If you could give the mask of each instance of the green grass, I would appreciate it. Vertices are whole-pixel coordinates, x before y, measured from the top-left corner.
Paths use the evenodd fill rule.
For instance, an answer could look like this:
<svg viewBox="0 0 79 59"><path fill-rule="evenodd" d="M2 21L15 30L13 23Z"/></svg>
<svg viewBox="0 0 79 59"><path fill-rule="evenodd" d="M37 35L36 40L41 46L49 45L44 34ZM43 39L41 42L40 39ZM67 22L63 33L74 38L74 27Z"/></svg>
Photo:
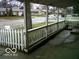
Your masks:
<svg viewBox="0 0 79 59"><path fill-rule="evenodd" d="M25 18L22 16L3 16L1 17L0 18L0 19L11 20L17 20ZM40 27L41 26L46 25L46 22L42 22L40 23L32 24L32 28ZM18 29L23 29L24 27L24 25L19 25L14 28ZM31 16L34 17L44 17L46 15L34 15L36 16ZM49 22L48 24L55 23L53 22Z"/></svg>
<svg viewBox="0 0 79 59"><path fill-rule="evenodd" d="M40 23L32 24L32 28L39 27L47 24L45 23L47 22L44 22Z"/></svg>
<svg viewBox="0 0 79 59"><path fill-rule="evenodd" d="M46 17L46 15L32 15L32 18L39 17Z"/></svg>
<svg viewBox="0 0 79 59"><path fill-rule="evenodd" d="M22 18L23 20L24 16L0 16L0 19L11 20L16 20L17 19L18 20ZM47 15L32 15L32 18L39 17L45 17Z"/></svg>
<svg viewBox="0 0 79 59"><path fill-rule="evenodd" d="M32 24L32 28L34 28L46 25L46 22L44 22L40 23ZM18 26L13 27L18 30L19 29L24 29L24 25L16 25Z"/></svg>
<svg viewBox="0 0 79 59"><path fill-rule="evenodd" d="M38 23L32 24L32 28L36 28L42 26L47 25L47 23L45 22L40 22L42 23ZM24 29L24 25L18 25L14 28L19 29ZM48 24L54 24L53 23L53 22L49 22Z"/></svg>
<svg viewBox="0 0 79 59"><path fill-rule="evenodd" d="M48 24L45 22L40 22L42 23L37 23L32 25L32 28L43 26ZM54 23L56 22L48 22L49 25Z"/></svg>
<svg viewBox="0 0 79 59"><path fill-rule="evenodd" d="M11 20L16 20L23 19L25 17L23 16L4 16L0 17L0 19Z"/></svg>

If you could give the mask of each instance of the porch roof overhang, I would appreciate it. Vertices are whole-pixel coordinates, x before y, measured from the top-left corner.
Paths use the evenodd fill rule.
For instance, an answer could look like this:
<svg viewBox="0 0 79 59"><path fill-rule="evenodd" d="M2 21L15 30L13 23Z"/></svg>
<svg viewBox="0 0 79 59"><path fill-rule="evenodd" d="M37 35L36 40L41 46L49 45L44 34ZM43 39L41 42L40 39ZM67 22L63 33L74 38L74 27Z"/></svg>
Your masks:
<svg viewBox="0 0 79 59"><path fill-rule="evenodd" d="M42 4L54 6L64 8L71 6L73 6L77 3L79 2L78 0L30 0L30 2Z"/></svg>

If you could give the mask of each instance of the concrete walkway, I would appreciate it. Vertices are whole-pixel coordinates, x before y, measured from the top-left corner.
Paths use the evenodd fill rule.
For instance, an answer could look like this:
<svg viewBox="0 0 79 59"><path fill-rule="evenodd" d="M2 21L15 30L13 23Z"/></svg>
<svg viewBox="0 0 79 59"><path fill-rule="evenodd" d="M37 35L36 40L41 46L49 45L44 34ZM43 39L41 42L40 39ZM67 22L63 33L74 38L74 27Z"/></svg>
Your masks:
<svg viewBox="0 0 79 59"><path fill-rule="evenodd" d="M5 57L4 55L0 56L0 59L79 59L79 42L78 38L79 40L79 35L72 35L71 36L70 31L65 30L63 31L54 38L47 43L43 46L39 48L35 51L32 53L28 55L26 53L18 52L17 53L18 55L17 56L13 56L9 57L10 56ZM3 52L5 48L1 47L0 50L1 48ZM68 43L69 44L64 44L64 43Z"/></svg>
<svg viewBox="0 0 79 59"><path fill-rule="evenodd" d="M59 34L53 39L48 43L52 43L52 45L59 45L65 43L69 43L75 41L75 39L73 38L75 38L73 34L69 33L71 32L67 30L65 30Z"/></svg>

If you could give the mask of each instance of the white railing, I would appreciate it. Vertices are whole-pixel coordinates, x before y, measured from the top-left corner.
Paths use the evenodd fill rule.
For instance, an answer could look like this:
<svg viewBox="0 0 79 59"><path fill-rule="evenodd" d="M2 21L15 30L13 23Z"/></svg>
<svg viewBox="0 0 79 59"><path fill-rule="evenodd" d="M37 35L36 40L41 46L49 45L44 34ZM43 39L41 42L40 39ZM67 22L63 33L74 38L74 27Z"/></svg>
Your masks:
<svg viewBox="0 0 79 59"><path fill-rule="evenodd" d="M47 32L48 30L48 35L49 35L55 32L56 30L57 32L57 23L53 24L48 25L48 29Z"/></svg>
<svg viewBox="0 0 79 59"><path fill-rule="evenodd" d="M17 48L19 50L25 51L23 50L27 47L26 43L26 40L25 29L3 29L5 28L2 29L1 27L0 32L0 45L5 46L7 46L13 48ZM28 30L28 34L26 35L28 35L27 39L29 43L28 45L30 46L39 41L40 40L42 40L46 38L51 34L52 34L57 31L65 27L65 22L63 21L58 23L47 25L49 26L44 26L32 29Z"/></svg>
<svg viewBox="0 0 79 59"><path fill-rule="evenodd" d="M47 27L45 26L43 26L41 27L29 30L28 29L28 33L29 45L31 45L36 42L46 37L47 37Z"/></svg>
<svg viewBox="0 0 79 59"><path fill-rule="evenodd" d="M73 27L78 25L79 27L79 17L67 17L67 21L66 21L69 26L69 28L73 28Z"/></svg>
<svg viewBox="0 0 79 59"><path fill-rule="evenodd" d="M48 27L46 26L44 26L32 29L28 30L28 33L29 45L31 45L42 39L47 38L47 36L51 35L49 34L53 34L53 33L62 29L65 27L65 22L64 21L57 23L48 25Z"/></svg>
<svg viewBox="0 0 79 59"><path fill-rule="evenodd" d="M58 30L59 30L65 27L66 25L64 21L60 22L58 24Z"/></svg>

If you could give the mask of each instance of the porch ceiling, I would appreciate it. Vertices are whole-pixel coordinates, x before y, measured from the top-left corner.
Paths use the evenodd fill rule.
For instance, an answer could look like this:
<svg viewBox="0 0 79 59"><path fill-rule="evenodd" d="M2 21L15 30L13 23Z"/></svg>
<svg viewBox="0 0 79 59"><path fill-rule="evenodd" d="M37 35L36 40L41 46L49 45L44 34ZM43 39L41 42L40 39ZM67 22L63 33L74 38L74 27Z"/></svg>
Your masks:
<svg viewBox="0 0 79 59"><path fill-rule="evenodd" d="M55 6L65 8L66 7L75 5L75 3L78 3L77 0L29 0L34 3L38 3L42 4Z"/></svg>

